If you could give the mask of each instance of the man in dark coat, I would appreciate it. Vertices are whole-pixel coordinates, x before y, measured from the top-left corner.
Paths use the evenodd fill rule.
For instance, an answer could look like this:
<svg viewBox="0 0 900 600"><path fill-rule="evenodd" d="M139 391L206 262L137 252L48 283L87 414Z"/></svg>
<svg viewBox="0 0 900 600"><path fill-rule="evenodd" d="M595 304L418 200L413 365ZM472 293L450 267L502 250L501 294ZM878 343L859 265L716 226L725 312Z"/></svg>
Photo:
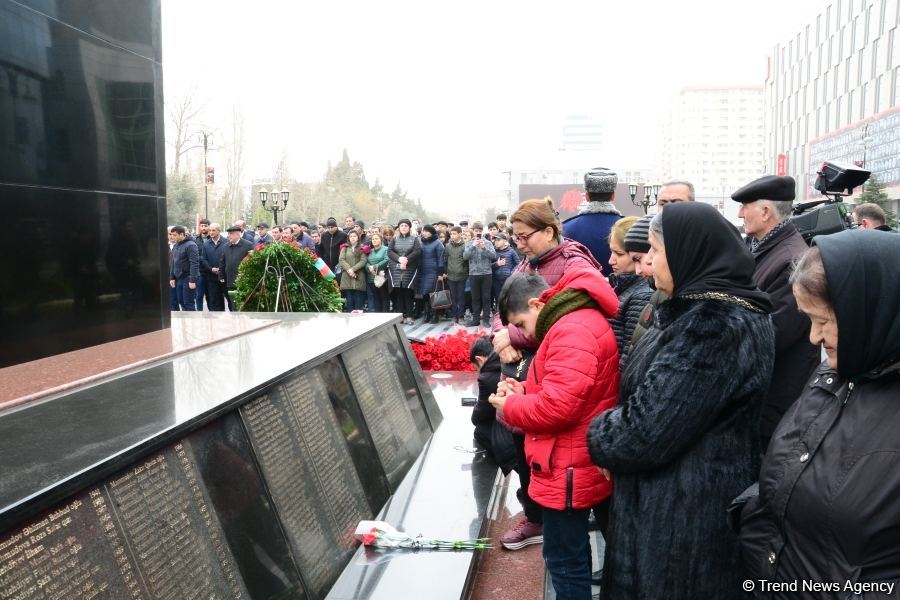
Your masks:
<svg viewBox="0 0 900 600"><path fill-rule="evenodd" d="M821 351L809 342L810 319L799 311L789 281L793 263L808 247L790 219L795 192L795 180L787 176L764 176L746 185L732 194L732 199L742 203L738 216L743 219L747 242L756 262L755 283L763 291L768 293L773 304L772 315L776 333L776 352L775 365L770 388L763 403L760 422L761 451L765 451L772 433L786 411L799 396L806 381L819 363Z"/></svg>
<svg viewBox="0 0 900 600"><path fill-rule="evenodd" d="M203 252L201 254L201 270L207 274L206 278L207 302L209 311L224 311L226 290L224 283L220 282L219 269L223 252L227 243L226 239L221 234L220 224L212 223L209 227L209 235L204 242Z"/></svg>
<svg viewBox="0 0 900 600"><path fill-rule="evenodd" d="M172 266L170 272L170 286L175 289L180 311L196 311L196 294L198 281L200 276L199 267L199 251L196 243L183 226L175 226L171 229L175 236L176 243L172 251Z"/></svg>
<svg viewBox="0 0 900 600"><path fill-rule="evenodd" d="M585 190L589 201L583 208L579 208L578 215L563 222L564 237L578 241L588 248L596 260L602 265L608 265L610 254L608 239L611 227L622 216L613 203L616 188L618 181L617 174L609 169L598 167L585 174L584 179Z"/></svg>
<svg viewBox="0 0 900 600"><path fill-rule="evenodd" d="M227 292L236 289L236 280L240 263L249 252L253 249L253 245L248 241L242 237L242 228L236 225L227 229L229 241L223 250L219 265L219 280L226 288L226 297L230 311L234 312L235 308L232 297Z"/></svg>
<svg viewBox="0 0 900 600"><path fill-rule="evenodd" d="M865 203L857 206L853 212L853 217L859 228L883 231L889 232L894 231L886 224L887 216L884 210L878 205L874 203Z"/></svg>
<svg viewBox="0 0 900 600"><path fill-rule="evenodd" d="M332 271L337 275L339 272L338 266L341 245L347 243L347 237L346 233L340 230L337 225L336 219L329 217L326 222L326 230L320 235L319 251L319 255Z"/></svg>

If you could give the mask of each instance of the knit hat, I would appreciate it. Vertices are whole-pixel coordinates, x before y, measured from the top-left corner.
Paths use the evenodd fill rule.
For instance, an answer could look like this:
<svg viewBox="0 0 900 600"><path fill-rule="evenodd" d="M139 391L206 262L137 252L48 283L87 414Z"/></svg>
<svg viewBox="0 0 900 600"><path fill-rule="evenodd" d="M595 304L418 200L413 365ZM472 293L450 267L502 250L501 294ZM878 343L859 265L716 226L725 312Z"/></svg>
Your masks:
<svg viewBox="0 0 900 600"><path fill-rule="evenodd" d="M635 222L626 234L624 240L624 249L628 252L635 252L646 253L650 251L649 236L649 226L653 216L647 215Z"/></svg>
<svg viewBox="0 0 900 600"><path fill-rule="evenodd" d="M334 226L335 227L337 226L337 222L335 218L331 217L329 218L328 218L325 224L326 227L330 227Z"/></svg>
<svg viewBox="0 0 900 600"><path fill-rule="evenodd" d="M398 223L397 227L398 227L402 224L406 224L411 227L412 225L411 220L407 218L403 218L398 221Z"/></svg>
<svg viewBox="0 0 900 600"><path fill-rule="evenodd" d="M438 233L437 232L434 226L430 224L427 224L421 229L430 233L434 236Z"/></svg>

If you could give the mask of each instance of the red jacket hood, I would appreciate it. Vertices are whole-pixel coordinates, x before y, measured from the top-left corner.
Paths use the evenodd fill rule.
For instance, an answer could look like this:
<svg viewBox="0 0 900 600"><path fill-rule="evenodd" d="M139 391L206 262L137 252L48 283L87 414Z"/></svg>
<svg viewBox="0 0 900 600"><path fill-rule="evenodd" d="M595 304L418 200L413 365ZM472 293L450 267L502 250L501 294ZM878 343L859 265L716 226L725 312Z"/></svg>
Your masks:
<svg viewBox="0 0 900 600"><path fill-rule="evenodd" d="M617 316L619 305L618 297L606 279L598 269L580 268L567 270L555 285L541 294L540 301L545 303L557 293L564 289L573 289L587 292L599 306L602 313L608 318Z"/></svg>

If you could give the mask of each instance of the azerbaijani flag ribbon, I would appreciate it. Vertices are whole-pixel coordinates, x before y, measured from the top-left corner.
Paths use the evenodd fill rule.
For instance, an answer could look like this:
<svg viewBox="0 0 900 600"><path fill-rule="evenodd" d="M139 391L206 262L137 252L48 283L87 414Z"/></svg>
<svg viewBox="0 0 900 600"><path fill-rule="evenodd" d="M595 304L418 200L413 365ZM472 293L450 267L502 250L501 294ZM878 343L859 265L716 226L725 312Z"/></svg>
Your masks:
<svg viewBox="0 0 900 600"><path fill-rule="evenodd" d="M335 275L325 262L320 257L316 259L314 264L315 268L317 268L322 276L327 280L335 279Z"/></svg>

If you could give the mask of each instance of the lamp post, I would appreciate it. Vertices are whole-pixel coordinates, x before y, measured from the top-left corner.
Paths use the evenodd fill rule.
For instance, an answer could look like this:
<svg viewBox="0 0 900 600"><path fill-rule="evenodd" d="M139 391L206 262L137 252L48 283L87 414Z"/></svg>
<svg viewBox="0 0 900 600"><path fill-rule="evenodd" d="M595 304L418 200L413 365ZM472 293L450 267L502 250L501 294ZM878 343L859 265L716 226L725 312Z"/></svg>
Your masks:
<svg viewBox="0 0 900 600"><path fill-rule="evenodd" d="M259 192L260 202L263 209L272 213L274 225L278 225L278 213L284 211L288 202L290 193L285 187L280 192L276 190L269 192L266 188L262 188ZM267 207L267 201L269 205Z"/></svg>
<svg viewBox="0 0 900 600"><path fill-rule="evenodd" d="M628 183L629 193L632 203L636 206L642 207L644 214L648 214L648 210L650 206L655 206L661 186L657 184L655 185L640 183L641 184ZM637 192L639 187L643 188L643 196L640 200L636 200Z"/></svg>
<svg viewBox="0 0 900 600"><path fill-rule="evenodd" d="M209 139L212 133L202 130L197 133L203 142L204 160L204 196L205 206L204 217L209 219L208 200L208 186L210 182L210 174L208 166L207 159L209 144Z"/></svg>

